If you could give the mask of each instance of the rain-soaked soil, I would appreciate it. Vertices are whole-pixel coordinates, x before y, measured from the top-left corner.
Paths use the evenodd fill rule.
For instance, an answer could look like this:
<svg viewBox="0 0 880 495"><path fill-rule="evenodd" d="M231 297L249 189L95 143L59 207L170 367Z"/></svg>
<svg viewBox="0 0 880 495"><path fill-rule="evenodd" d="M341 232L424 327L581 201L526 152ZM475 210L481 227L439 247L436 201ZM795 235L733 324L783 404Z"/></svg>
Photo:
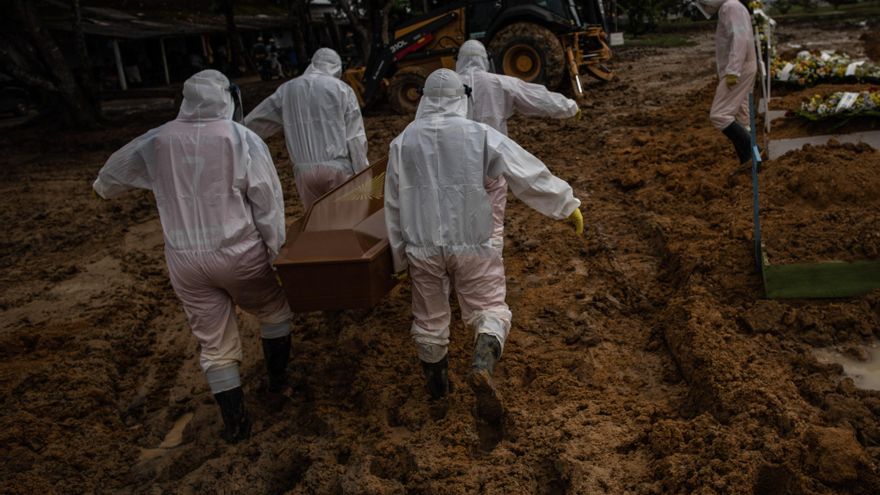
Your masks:
<svg viewBox="0 0 880 495"><path fill-rule="evenodd" d="M454 390L447 403L429 404L410 336L409 287L403 283L376 309L296 316L292 363L295 396L283 411L274 411L264 403L262 359L256 320L242 313L243 380L254 425L253 439L231 447L219 439L221 420L198 365L196 345L166 276L161 231L150 193L137 192L107 203L92 197L89 185L108 154L134 136L172 115L139 114L100 132L19 131L3 135L0 210L5 231L0 251L0 493L141 493L442 494L880 493L880 392L858 390L838 365L820 364L812 348L865 344L880 335L880 294L835 301L765 301L753 261L750 176L739 170L730 144L707 121L714 83L712 33L695 34L696 46L669 49L631 48L617 51L617 80L590 88L582 120L513 119L510 134L571 184L583 202L589 232L579 240L561 222L550 222L515 199L509 203L505 256L513 329L495 376L509 412L499 427L477 426L472 415L473 399L464 383L472 337L459 321L453 325L450 359ZM833 146L804 150L766 164L767 237L791 259L836 239L855 239L828 247L839 258L877 257L878 152L863 147ZM408 120L379 109L366 116L371 158L378 158ZM857 45L864 30L831 27L825 30L782 27L784 36ZM288 220L301 214L282 138L269 140L285 189ZM251 106L271 88L259 83L244 89ZM785 243L808 225L811 230L789 249ZM863 209L839 213L854 202Z"/></svg>

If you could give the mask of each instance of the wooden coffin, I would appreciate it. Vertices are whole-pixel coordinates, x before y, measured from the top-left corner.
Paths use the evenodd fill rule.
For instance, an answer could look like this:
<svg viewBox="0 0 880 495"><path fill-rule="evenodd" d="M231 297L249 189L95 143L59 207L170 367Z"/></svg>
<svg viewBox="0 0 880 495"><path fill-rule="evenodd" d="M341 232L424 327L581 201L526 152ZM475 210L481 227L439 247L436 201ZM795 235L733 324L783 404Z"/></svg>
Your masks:
<svg viewBox="0 0 880 495"><path fill-rule="evenodd" d="M303 218L297 219L288 229L286 241L274 263L293 312L364 308L375 306L395 285L392 260L384 218L384 183L387 160L382 159L317 200Z"/></svg>

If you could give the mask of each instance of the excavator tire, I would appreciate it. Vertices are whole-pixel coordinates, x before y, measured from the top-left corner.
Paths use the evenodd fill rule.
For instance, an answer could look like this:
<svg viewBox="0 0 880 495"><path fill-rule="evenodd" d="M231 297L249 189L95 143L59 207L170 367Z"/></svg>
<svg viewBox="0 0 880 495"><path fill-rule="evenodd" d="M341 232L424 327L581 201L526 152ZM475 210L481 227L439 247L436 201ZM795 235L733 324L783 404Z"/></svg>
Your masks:
<svg viewBox="0 0 880 495"><path fill-rule="evenodd" d="M426 71L419 68L405 68L396 72L389 83L389 101L392 107L397 113L404 114L413 114L417 110L420 98L420 90L424 85L427 76Z"/></svg>
<svg viewBox="0 0 880 495"><path fill-rule="evenodd" d="M489 49L496 56L496 70L506 75L517 77L528 82L543 84L549 88L554 89L560 85L565 74L566 65L563 47L557 36L550 30L540 25L532 23L514 23L500 30L489 42Z"/></svg>

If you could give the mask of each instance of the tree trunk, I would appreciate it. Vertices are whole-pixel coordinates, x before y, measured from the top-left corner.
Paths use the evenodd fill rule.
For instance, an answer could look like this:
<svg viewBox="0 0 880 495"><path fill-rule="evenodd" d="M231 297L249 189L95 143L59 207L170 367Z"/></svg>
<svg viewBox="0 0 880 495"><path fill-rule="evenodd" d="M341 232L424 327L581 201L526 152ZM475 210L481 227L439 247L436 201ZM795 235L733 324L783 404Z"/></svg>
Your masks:
<svg viewBox="0 0 880 495"><path fill-rule="evenodd" d="M338 0L339 6L345 14L353 28L358 39L360 50L365 66L368 62L371 54L372 40L371 32L363 23L359 18L355 7L350 0Z"/></svg>
<svg viewBox="0 0 880 495"><path fill-rule="evenodd" d="M93 76L91 62L82 25L81 5L79 0L71 0L71 7L73 15L72 24L80 67L80 84L84 94L94 108L96 114L100 117L101 111L97 85Z"/></svg>
<svg viewBox="0 0 880 495"><path fill-rule="evenodd" d="M13 5L14 10L25 31L28 35L51 78L55 82L68 125L90 128L97 127L101 116L76 80L59 47L50 33L46 30L38 16L34 6L35 2L23 0L14 0Z"/></svg>
<svg viewBox="0 0 880 495"><path fill-rule="evenodd" d="M228 41L231 53L231 66L233 75L239 75L243 65L243 42L237 28L234 16L234 0L222 0L222 8L226 23Z"/></svg>
<svg viewBox="0 0 880 495"><path fill-rule="evenodd" d="M381 37L383 44L387 46L390 42L389 23L389 18L390 12L393 6L394 2L393 0L386 0L386 1L381 10L381 16L382 21L381 26Z"/></svg>
<svg viewBox="0 0 880 495"><path fill-rule="evenodd" d="M335 19L330 13L324 13L324 21L329 31L330 37L332 41L333 47L337 52L342 52L343 48L339 29Z"/></svg>
<svg viewBox="0 0 880 495"><path fill-rule="evenodd" d="M306 40L304 34L306 25L303 21L302 16L304 0L288 0L288 16L290 20L293 32L293 39L295 52L297 57L298 71L300 73L304 72L308 64L308 52L306 46Z"/></svg>

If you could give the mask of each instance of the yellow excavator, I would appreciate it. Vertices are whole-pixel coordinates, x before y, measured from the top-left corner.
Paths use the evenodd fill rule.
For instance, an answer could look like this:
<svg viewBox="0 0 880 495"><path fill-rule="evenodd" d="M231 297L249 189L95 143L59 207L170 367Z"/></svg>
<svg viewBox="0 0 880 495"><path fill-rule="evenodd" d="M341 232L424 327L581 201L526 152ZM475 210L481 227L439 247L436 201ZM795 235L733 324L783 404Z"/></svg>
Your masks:
<svg viewBox="0 0 880 495"><path fill-rule="evenodd" d="M420 95L419 91L428 75L434 70L442 67L454 69L458 48L468 39L480 39L487 47L497 72L556 89L567 79L575 96L583 95L582 75L588 74L604 81L610 80L614 74L606 65L612 55L606 40L605 18L601 0L551 0L539 1L497 0L472 0L445 5L426 14L407 21L394 29L392 41L386 45L375 30L372 50L366 66L347 69L342 78L354 88L362 106L367 106L386 94L392 107L400 113L413 113L417 107Z"/></svg>

